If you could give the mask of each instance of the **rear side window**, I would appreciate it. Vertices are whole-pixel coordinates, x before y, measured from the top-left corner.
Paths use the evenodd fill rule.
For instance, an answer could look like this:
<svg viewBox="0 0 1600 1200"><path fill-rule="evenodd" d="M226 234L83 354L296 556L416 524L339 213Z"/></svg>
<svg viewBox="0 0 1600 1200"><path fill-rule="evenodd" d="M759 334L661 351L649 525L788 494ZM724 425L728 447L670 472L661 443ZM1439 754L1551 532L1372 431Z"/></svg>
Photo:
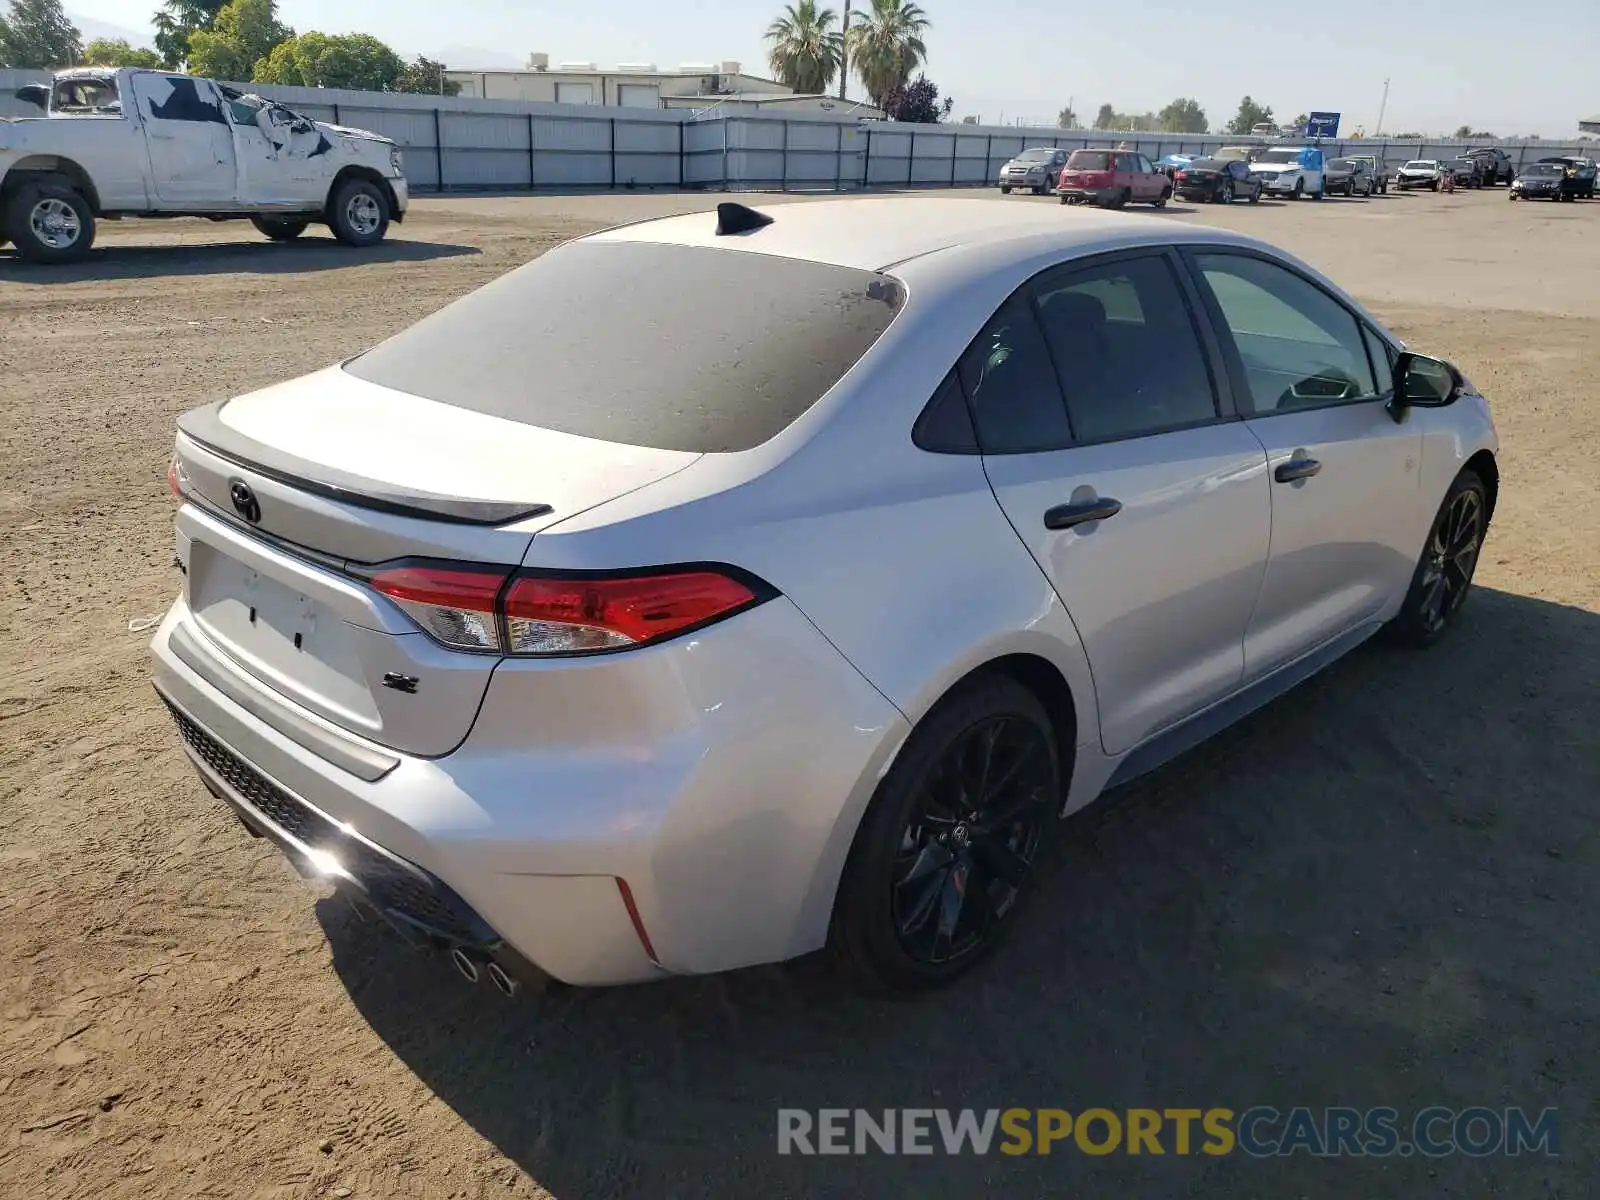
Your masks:
<svg viewBox="0 0 1600 1200"><path fill-rule="evenodd" d="M1060 374L1074 433L1078 441L1096 441L1142 435L1209 421L1218 416L1210 377L1192 318L1169 263L1161 256L1142 256L1089 267L1069 268L1042 276L1035 284L1040 319Z"/></svg>
<svg viewBox="0 0 1600 1200"><path fill-rule="evenodd" d="M895 279L877 273L756 253L643 242L578 242L562 246L457 301L352 361L344 369L361 379L445 404L571 434L626 444L694 452L746 451L775 436L822 398L880 337L903 305L903 288Z"/></svg>
<svg viewBox="0 0 1600 1200"><path fill-rule="evenodd" d="M958 364L959 379L968 397L980 444L985 453L1018 453L1056 449L1070 442L1070 432L1058 382L1049 353L1024 291L1006 302L964 353Z"/></svg>

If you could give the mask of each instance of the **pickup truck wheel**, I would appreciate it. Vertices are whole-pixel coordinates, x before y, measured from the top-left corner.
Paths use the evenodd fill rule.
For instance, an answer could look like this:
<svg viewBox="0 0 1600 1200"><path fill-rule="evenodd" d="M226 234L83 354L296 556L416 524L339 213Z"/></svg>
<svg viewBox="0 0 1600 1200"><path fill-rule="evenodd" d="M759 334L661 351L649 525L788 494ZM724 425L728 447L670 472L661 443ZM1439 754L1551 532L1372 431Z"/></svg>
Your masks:
<svg viewBox="0 0 1600 1200"><path fill-rule="evenodd" d="M365 247L380 243L384 238L390 218L386 198L376 185L366 180L356 179L348 182L338 189L332 207L329 224L337 239L350 246Z"/></svg>
<svg viewBox="0 0 1600 1200"><path fill-rule="evenodd" d="M64 183L45 181L25 184L12 197L6 209L4 226L14 241L17 255L25 260L48 263L65 263L80 260L89 252L94 240L96 228L93 212L83 196Z"/></svg>
<svg viewBox="0 0 1600 1200"><path fill-rule="evenodd" d="M275 215L259 215L251 217L251 222L258 231L271 240L282 242L292 241L300 236L309 225L309 221L301 218Z"/></svg>

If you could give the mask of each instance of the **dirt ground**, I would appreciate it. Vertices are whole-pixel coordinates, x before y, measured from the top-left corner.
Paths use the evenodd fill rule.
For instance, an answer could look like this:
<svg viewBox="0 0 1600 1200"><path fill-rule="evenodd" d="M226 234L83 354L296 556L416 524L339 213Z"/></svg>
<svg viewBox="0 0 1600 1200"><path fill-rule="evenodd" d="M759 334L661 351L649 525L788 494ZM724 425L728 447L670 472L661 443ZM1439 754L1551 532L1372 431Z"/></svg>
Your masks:
<svg viewBox="0 0 1600 1200"><path fill-rule="evenodd" d="M1600 840L1600 204L1507 204L1504 191L1150 213L1259 231L1339 277L1417 347L1453 358L1492 398L1503 441L1501 502L1463 623L1447 646L1420 656L1371 646L1204 748L1074 818L1065 862L1003 956L959 988L909 1003L871 1002L837 990L812 963L596 994L549 990L508 1004L309 890L266 842L251 840L195 779L147 682L146 641L128 622L161 613L178 587L164 470L178 412L338 360L582 229L658 211L710 207L720 196L427 199L379 252L353 253L323 239L271 247L246 227L189 222L108 224L91 263L52 273L0 256L0 1197L35 1198L956 1195L1591 1196L1600 1171L1594 1136L1600 1113ZM1558 1108L1562 1157L1337 1160L1055 1155L1049 1158L809 1159L776 1155L777 1107L1248 1107L1256 1104Z"/></svg>

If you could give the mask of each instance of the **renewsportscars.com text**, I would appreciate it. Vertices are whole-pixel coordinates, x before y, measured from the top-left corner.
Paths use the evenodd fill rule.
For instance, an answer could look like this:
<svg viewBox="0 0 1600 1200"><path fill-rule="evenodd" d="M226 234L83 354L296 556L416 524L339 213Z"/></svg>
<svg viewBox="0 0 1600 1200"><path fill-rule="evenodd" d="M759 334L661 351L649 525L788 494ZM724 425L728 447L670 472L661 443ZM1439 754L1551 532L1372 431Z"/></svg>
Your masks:
<svg viewBox="0 0 1600 1200"><path fill-rule="evenodd" d="M1426 1107L1407 1118L1389 1106L1366 1109L1255 1106L1238 1112L1231 1108L1035 1109L779 1109L777 1128L779 1155L883 1155L1047 1155L1056 1152L1096 1155L1245 1155L1264 1158L1301 1154L1326 1157L1545 1155L1558 1154L1556 1110L1547 1108L1533 1115L1521 1109Z"/></svg>

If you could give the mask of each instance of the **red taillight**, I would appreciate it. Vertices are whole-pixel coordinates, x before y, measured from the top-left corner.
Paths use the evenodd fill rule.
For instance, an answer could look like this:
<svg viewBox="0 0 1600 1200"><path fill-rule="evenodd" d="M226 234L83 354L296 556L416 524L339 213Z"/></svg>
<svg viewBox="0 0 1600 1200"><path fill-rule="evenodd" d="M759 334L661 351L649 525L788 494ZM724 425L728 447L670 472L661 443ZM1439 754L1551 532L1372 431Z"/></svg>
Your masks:
<svg viewBox="0 0 1600 1200"><path fill-rule="evenodd" d="M731 615L764 599L758 585L714 569L668 570L599 576L519 574L509 578L506 569L448 564L411 563L378 568L367 578L372 587L391 599L436 640L452 648L517 655L557 655L617 650L661 640Z"/></svg>
<svg viewBox="0 0 1600 1200"><path fill-rule="evenodd" d="M169 489L176 498L184 500L183 477L180 461L176 455L169 461L167 473L167 482Z"/></svg>
<svg viewBox="0 0 1600 1200"><path fill-rule="evenodd" d="M534 576L517 578L507 594L505 606L511 653L568 653L576 651L615 649L665 638L745 608L756 600L756 593L737 580L717 572L699 571L627 577L582 579Z"/></svg>
<svg viewBox="0 0 1600 1200"><path fill-rule="evenodd" d="M1178 170L1175 174L1175 179L1181 180L1189 178L1189 172L1186 170Z"/></svg>

